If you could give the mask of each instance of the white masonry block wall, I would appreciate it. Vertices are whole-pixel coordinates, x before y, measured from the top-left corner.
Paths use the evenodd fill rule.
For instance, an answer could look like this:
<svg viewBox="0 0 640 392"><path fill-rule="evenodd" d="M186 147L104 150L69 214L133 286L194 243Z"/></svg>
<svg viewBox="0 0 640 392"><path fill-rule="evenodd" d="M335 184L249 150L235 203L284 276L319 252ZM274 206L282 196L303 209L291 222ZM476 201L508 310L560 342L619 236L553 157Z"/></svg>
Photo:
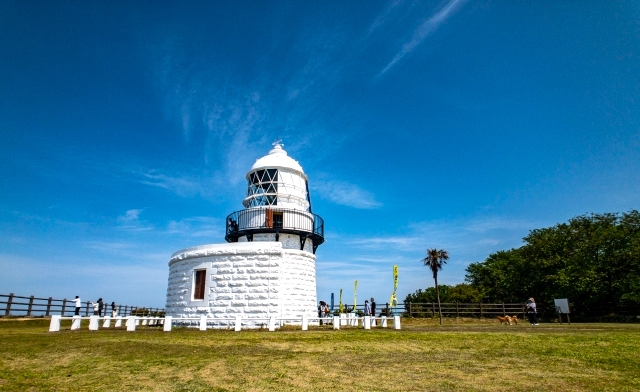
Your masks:
<svg viewBox="0 0 640 392"><path fill-rule="evenodd" d="M240 314L243 319L263 319L273 316L280 318L300 318L305 314L309 317L317 317L316 298L316 286L315 255L308 251L299 251L299 242L296 249L286 249L281 242L267 241L257 241L243 242L207 245L189 248L174 253L169 262L170 267L167 293L166 313L179 323L180 318L200 317L205 314L215 326L224 327L233 325L234 321L220 321L216 323L215 319L231 319ZM195 270L206 270L207 279L204 300L193 300ZM242 322L250 327L258 327L262 324L267 325L266 321Z"/></svg>

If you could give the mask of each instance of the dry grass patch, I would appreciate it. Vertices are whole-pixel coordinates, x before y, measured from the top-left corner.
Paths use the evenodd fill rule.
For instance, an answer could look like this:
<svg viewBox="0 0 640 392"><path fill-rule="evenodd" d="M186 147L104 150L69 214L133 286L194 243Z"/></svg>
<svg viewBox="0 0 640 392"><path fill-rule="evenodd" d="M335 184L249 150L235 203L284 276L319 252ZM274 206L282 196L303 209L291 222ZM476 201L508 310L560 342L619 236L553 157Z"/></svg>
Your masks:
<svg viewBox="0 0 640 392"><path fill-rule="evenodd" d="M304 332L290 329L275 332L259 331L200 331L196 329L179 329L168 333L152 328L142 328L135 332L116 330L47 332L48 321L40 320L0 322L0 390L117 390L200 391L291 391L308 390L405 391L426 390L505 391L524 390L553 391L640 390L640 325L600 324L562 326L549 324L534 328L528 325L506 327L493 323L452 323L441 326L423 320L403 320L403 331L376 329L368 331L353 328L334 331L326 327Z"/></svg>

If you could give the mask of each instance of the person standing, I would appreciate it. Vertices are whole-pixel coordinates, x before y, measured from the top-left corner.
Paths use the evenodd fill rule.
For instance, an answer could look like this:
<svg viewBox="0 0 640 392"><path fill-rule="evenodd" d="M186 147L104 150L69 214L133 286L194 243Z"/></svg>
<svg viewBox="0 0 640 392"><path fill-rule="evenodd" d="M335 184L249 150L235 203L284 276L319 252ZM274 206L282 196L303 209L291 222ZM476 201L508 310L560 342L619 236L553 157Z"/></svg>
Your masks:
<svg viewBox="0 0 640 392"><path fill-rule="evenodd" d="M527 301L526 312L527 312L527 316L532 326L533 325L539 325L537 319L537 309L535 301L533 297Z"/></svg>
<svg viewBox="0 0 640 392"><path fill-rule="evenodd" d="M376 326L375 318L376 316L376 305L375 301L373 297L370 298L371 302L371 305L370 303L371 309L371 316L373 317L372 320L371 324L372 326Z"/></svg>
<svg viewBox="0 0 640 392"><path fill-rule="evenodd" d="M91 302L91 304L93 307L93 315L98 315L99 308L99 304L97 302L95 303Z"/></svg>
<svg viewBox="0 0 640 392"><path fill-rule="evenodd" d="M98 302L98 315L101 316L103 315L103 311L104 305L102 298L99 298Z"/></svg>
<svg viewBox="0 0 640 392"><path fill-rule="evenodd" d="M366 299L365 301L364 310L364 315L366 316L370 316L371 314L371 308L369 303Z"/></svg>
<svg viewBox="0 0 640 392"><path fill-rule="evenodd" d="M75 304L75 311L74 315L79 316L80 311L81 307L81 300L79 296L76 296L74 300L72 300Z"/></svg>
<svg viewBox="0 0 640 392"><path fill-rule="evenodd" d="M118 310L118 308L115 303L116 302L112 302L111 306L112 312L112 318L115 318L117 314Z"/></svg>

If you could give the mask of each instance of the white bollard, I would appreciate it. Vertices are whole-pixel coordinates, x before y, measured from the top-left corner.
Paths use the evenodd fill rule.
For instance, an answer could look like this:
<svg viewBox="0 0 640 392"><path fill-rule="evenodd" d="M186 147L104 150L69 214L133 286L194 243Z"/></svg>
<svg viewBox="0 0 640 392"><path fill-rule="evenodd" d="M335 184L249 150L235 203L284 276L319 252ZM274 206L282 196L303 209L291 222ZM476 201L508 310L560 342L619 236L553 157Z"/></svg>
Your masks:
<svg viewBox="0 0 640 392"><path fill-rule="evenodd" d="M127 319L126 326L127 324L127 331L135 331L139 321L136 316L129 316Z"/></svg>
<svg viewBox="0 0 640 392"><path fill-rule="evenodd" d="M275 331L275 316L274 318L273 316L269 318L268 327L271 332Z"/></svg>
<svg viewBox="0 0 640 392"><path fill-rule="evenodd" d="M164 324L163 331L170 332L172 328L172 316L165 316L165 320Z"/></svg>
<svg viewBox="0 0 640 392"><path fill-rule="evenodd" d="M144 317L142 321L142 325L148 325L148 319L149 321L148 317Z"/></svg>
<svg viewBox="0 0 640 392"><path fill-rule="evenodd" d="M98 330L99 324L99 316L93 315L94 316L90 316L89 326L89 330Z"/></svg>
<svg viewBox="0 0 640 392"><path fill-rule="evenodd" d="M365 330L371 329L371 317L369 316L364 316L363 325Z"/></svg>
<svg viewBox="0 0 640 392"><path fill-rule="evenodd" d="M381 327L383 328L387 328L387 318L386 316L382 316L381 319Z"/></svg>
<svg viewBox="0 0 640 392"><path fill-rule="evenodd" d="M115 327L121 327L122 325L122 316L117 316L116 319Z"/></svg>
<svg viewBox="0 0 640 392"><path fill-rule="evenodd" d="M344 313L340 313L340 325L342 326L346 326L347 324L347 322L346 318L348 316Z"/></svg>
<svg viewBox="0 0 640 392"><path fill-rule="evenodd" d="M372 315L371 318L371 327L376 327L377 325L376 319L375 315Z"/></svg>
<svg viewBox="0 0 640 392"><path fill-rule="evenodd" d="M333 329L335 330L339 330L340 328L341 321L339 320L342 319L338 316L333 316Z"/></svg>
<svg viewBox="0 0 640 392"><path fill-rule="evenodd" d="M49 332L56 332L60 331L60 321L61 316L57 315L53 315L51 318Z"/></svg>
<svg viewBox="0 0 640 392"><path fill-rule="evenodd" d="M304 331L308 330L308 316L305 314L303 314L302 319L302 330Z"/></svg>
<svg viewBox="0 0 640 392"><path fill-rule="evenodd" d="M76 330L81 328L81 316L73 316L72 327L71 325L71 330Z"/></svg>
<svg viewBox="0 0 640 392"><path fill-rule="evenodd" d="M111 318L112 317L106 316L104 317L103 328L110 328Z"/></svg>
<svg viewBox="0 0 640 392"><path fill-rule="evenodd" d="M241 316L236 316L235 325L235 329L233 329L237 332L241 331Z"/></svg>
<svg viewBox="0 0 640 392"><path fill-rule="evenodd" d="M394 329L399 330L401 329L400 320L400 316L394 316Z"/></svg>
<svg viewBox="0 0 640 392"><path fill-rule="evenodd" d="M133 317L136 317L134 321L136 326L140 325L140 319L135 316Z"/></svg>
<svg viewBox="0 0 640 392"><path fill-rule="evenodd" d="M202 331L206 331L207 327L207 317L203 315L203 316L200 317L200 322L199 329Z"/></svg>

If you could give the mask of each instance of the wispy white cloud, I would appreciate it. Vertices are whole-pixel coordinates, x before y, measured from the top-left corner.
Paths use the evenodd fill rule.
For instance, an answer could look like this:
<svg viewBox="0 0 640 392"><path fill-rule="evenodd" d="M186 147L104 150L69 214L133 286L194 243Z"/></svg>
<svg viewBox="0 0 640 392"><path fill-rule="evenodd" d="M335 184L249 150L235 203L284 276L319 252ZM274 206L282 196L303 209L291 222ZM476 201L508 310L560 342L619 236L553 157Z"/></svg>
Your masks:
<svg viewBox="0 0 640 392"><path fill-rule="evenodd" d="M395 257L399 254L405 255L412 254L416 257L421 257L426 249L432 247L448 249L452 257L452 262L465 265L471 262L484 260L490 253L503 249L508 249L521 244L521 240L528 232L529 228L540 226L541 223L515 219L509 219L497 217L490 217L482 218L477 218L444 220L413 223L406 226L404 235L375 237L377 236L354 238L336 238L335 240L344 242L347 246L359 248L365 252L376 251L375 258Z"/></svg>
<svg viewBox="0 0 640 392"><path fill-rule="evenodd" d="M129 264L134 260L136 264L153 263L161 262L168 260L168 256L169 252L163 249L161 250L156 246L142 242L119 240L92 240L79 243L81 247L95 252L107 259L111 259L112 264Z"/></svg>
<svg viewBox="0 0 640 392"><path fill-rule="evenodd" d="M152 170L138 170L132 171L135 181L142 184L162 188L170 192L183 197L187 197L198 196L208 198L212 197L216 188L221 182L214 176L209 176L203 175L199 176L177 173L165 173L153 168Z"/></svg>
<svg viewBox="0 0 640 392"><path fill-rule="evenodd" d="M378 16L370 26L368 30L368 35L371 35L373 33L381 26L385 23L390 14L392 14L395 9L403 3L403 0L396 0L391 2L387 8Z"/></svg>
<svg viewBox="0 0 640 392"><path fill-rule="evenodd" d="M398 298L402 299L409 293L421 288L432 286L433 282L431 275L421 262L427 248L434 247L450 251L451 258L446 267L439 273L439 281L443 284L456 284L463 281L466 267L472 262L482 261L491 253L500 250L520 246L522 237L526 235L531 227L541 227L543 223L505 217L487 216L472 217L409 223L398 234L386 236L352 236L344 233L331 238L332 254L324 255L317 263L319 288L318 298L327 298L332 293L343 287L351 302L354 279L358 279L360 283L358 298L362 295L389 298L392 288L392 266L398 264L400 271L400 284L398 290Z"/></svg>
<svg viewBox="0 0 640 392"><path fill-rule="evenodd" d="M236 78L233 62L218 58L212 62L206 50L194 56L186 52L185 36L179 32L167 33L160 43L153 45L144 44L150 58L155 84L164 102L165 115L183 134L185 144L190 148L202 148L203 160L209 169L217 171L227 184L236 185L244 180L244 175L255 159L265 154L271 142L282 136L291 155L307 153L308 160L322 159L337 150L348 131L327 139L328 126L321 112L327 110L326 103L344 77L344 68L353 66L346 58L351 49L343 33L337 26L316 25L305 30L286 48L287 58L283 60L281 48L265 50L259 63L279 64L284 61L286 66L259 67L252 78ZM148 182L160 186L165 185L164 179L153 178ZM331 117L338 115L334 110Z"/></svg>
<svg viewBox="0 0 640 392"><path fill-rule="evenodd" d="M18 295L32 295L43 298L51 296L56 299L71 298L77 294L84 300L102 298L106 300L129 305L164 307L164 296L158 293L165 290L168 272L168 268L159 268L155 265L127 264L89 263L83 258L67 259L63 262L26 257L20 257L9 254L0 253L0 268L4 273L0 275L0 285L9 292L14 292ZM32 274L34 270L47 271L47 274Z"/></svg>
<svg viewBox="0 0 640 392"><path fill-rule="evenodd" d="M120 229L128 231L133 231L137 232L144 231L148 231L153 229L153 227L147 224L143 223L140 219L140 215L143 210L139 209L131 209L126 211L124 215L118 217L117 220Z"/></svg>
<svg viewBox="0 0 640 392"><path fill-rule="evenodd" d="M377 76L378 78L384 74L406 55L410 53L420 44L424 41L426 37L434 31L452 15L462 4L465 0L451 0L450 2L437 12L424 21L414 32L411 40L403 44L402 48L387 65Z"/></svg>
<svg viewBox="0 0 640 392"><path fill-rule="evenodd" d="M381 207L383 204L376 200L374 194L359 187L358 185L343 181L337 180L328 180L318 179L313 182L312 188L314 192L322 198L330 201L334 203L360 209L373 209Z"/></svg>
<svg viewBox="0 0 640 392"><path fill-rule="evenodd" d="M415 234L413 234L406 236L396 236L374 237L369 237L348 240L348 244L367 249L373 249L388 248L401 249L406 251L415 249L420 240Z"/></svg>
<svg viewBox="0 0 640 392"><path fill-rule="evenodd" d="M170 221L167 226L166 233L172 235L180 235L186 237L192 237L197 238L206 237L217 240L223 238L225 228L224 223L218 219L207 217L191 217L176 221Z"/></svg>

